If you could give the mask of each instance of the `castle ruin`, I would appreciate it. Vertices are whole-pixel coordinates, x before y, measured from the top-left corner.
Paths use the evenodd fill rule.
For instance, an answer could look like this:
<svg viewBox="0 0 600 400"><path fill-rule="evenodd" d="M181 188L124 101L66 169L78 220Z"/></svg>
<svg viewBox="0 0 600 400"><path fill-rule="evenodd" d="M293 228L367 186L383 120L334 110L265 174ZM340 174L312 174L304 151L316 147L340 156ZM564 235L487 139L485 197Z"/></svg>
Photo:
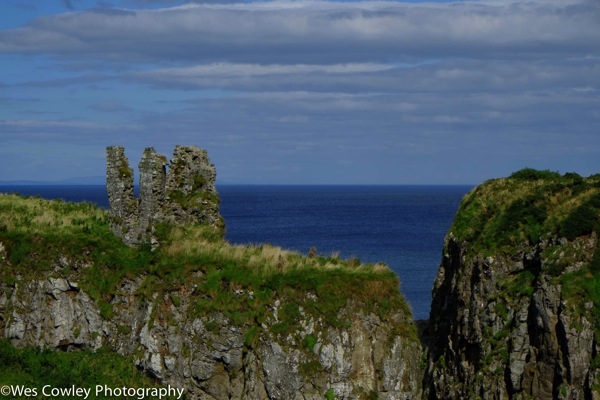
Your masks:
<svg viewBox="0 0 600 400"><path fill-rule="evenodd" d="M134 196L134 177L123 148L118 146L108 146L107 151L107 188L109 203L110 229L128 245L133 246L145 243L157 244L153 234L155 224L163 222L177 225L190 224L200 224L213 226L221 230L225 227L219 212L219 197L215 186L216 169L210 162L206 151L194 146L176 146L172 159L169 163L166 157L157 153L152 147L146 148L139 164L139 184L140 194L139 199Z"/></svg>

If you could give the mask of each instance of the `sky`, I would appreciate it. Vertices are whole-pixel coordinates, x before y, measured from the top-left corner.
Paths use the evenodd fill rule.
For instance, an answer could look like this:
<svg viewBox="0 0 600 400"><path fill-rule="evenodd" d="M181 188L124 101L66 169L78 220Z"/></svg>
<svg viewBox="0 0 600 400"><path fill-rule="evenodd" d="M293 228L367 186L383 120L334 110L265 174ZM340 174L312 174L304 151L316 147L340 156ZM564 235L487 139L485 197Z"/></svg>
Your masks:
<svg viewBox="0 0 600 400"><path fill-rule="evenodd" d="M587 175L600 173L600 0L352 1L275 0L261 1L89 0L1 0L0 13L0 181L25 180L56 180L105 176L105 146L123 145L135 171L143 150L149 146L170 157L175 145L194 145L206 149L217 170L217 183L270 184L476 184L526 167Z"/></svg>

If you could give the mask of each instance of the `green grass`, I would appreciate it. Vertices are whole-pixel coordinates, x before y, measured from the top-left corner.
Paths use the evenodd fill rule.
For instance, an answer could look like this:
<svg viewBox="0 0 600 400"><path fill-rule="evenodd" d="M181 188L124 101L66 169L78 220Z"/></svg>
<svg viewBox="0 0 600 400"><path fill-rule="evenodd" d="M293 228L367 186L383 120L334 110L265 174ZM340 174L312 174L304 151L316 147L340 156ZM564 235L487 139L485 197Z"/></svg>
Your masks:
<svg viewBox="0 0 600 400"><path fill-rule="evenodd" d="M511 174L509 178L516 180L524 181L529 182L541 180L552 180L561 178L560 173L548 170L538 170L530 168L525 168ZM570 173L565 176L571 178L578 175L577 174Z"/></svg>
<svg viewBox="0 0 600 400"><path fill-rule="evenodd" d="M573 240L578 237L591 234L593 231L600 232L600 193L596 193L587 200L572 211L567 218L562 221L560 225L560 233L568 239Z"/></svg>
<svg viewBox="0 0 600 400"><path fill-rule="evenodd" d="M507 294L509 299L518 299L521 297L531 297L534 291L536 276L531 270L524 270L516 274L508 276L501 284L501 287L505 294Z"/></svg>
<svg viewBox="0 0 600 400"><path fill-rule="evenodd" d="M557 173L548 171L538 171L527 168L512 174L509 178L490 180L479 186L466 196L461 205L451 229L458 240L471 243L470 251L489 255L504 248L512 248L516 244L523 242L535 244L545 235L561 235L571 240L576 237L589 234L598 227L600 219L600 176L596 175L588 178L583 178L576 174L570 173L561 176Z"/></svg>
<svg viewBox="0 0 600 400"><path fill-rule="evenodd" d="M19 279L33 279L41 273L66 276L79 282L81 288L97 301L102 318L110 319L116 311L110 302L125 279L145 278L136 294L144 301L167 298L177 307L181 304L180 292L192 293L192 303L187 309L190 317L203 316L217 311L247 331L247 346L253 346L274 301L280 300L279 324L273 328L275 334L287 335L297 329L296 323L303 313L334 327L345 327L349 320L339 312L353 302L364 313L372 312L385 319L396 313L401 313L407 322L397 326L398 333L416 339L416 332L409 307L399 290L399 278L384 264L361 264L357 259L343 260L336 255L314 254L311 258L270 245L232 245L225 241L219 229L199 225L179 227L159 223L154 230L161 244L154 252L149 245L131 249L111 233L106 212L90 204L77 204L0 194L0 242L5 248L6 259L0 277L7 284ZM54 268L65 260L67 266L59 272Z"/></svg>
<svg viewBox="0 0 600 400"><path fill-rule="evenodd" d="M147 388L160 387L158 382L145 375L135 367L131 359L103 349L96 352L83 351L73 352L58 352L43 351L31 348L19 349L14 348L8 340L2 339L0 343L0 386L7 385L21 385L31 388L36 388L39 395L43 386L48 385L57 388L69 388L73 386L81 388L92 388L89 399L106 398L102 396L95 397L95 385L106 385L111 388L127 387L132 388ZM64 399L75 399L81 397L69 397L65 396ZM10 398L31 398L27 396L15 397ZM33 398L42 398L41 395Z"/></svg>

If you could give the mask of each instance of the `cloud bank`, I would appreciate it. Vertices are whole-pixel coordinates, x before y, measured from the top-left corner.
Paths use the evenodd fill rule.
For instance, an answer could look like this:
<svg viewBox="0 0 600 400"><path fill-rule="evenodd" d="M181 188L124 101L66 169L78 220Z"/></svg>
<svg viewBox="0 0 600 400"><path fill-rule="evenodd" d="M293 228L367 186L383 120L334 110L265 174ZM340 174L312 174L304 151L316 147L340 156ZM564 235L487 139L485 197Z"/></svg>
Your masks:
<svg viewBox="0 0 600 400"><path fill-rule="evenodd" d="M526 166L577 171L583 174L598 172L600 113L600 3L591 0L411 2L387 1L266 1L242 3L125 0L99 3L65 2L66 11L39 16L18 27L0 30L0 57L6 68L1 89L0 134L7 145L29 140L51 143L89 138L90 145L123 143L137 151L146 144L169 149L175 143L193 143L208 148L226 181L256 182L473 183Z"/></svg>
<svg viewBox="0 0 600 400"><path fill-rule="evenodd" d="M544 54L553 57L586 53L596 54L600 48L600 31L596 28L600 15L598 3L594 1L552 0L524 2L490 1L445 3L359 2L281 1L235 4L191 4L171 8L148 10L102 9L66 13L39 18L20 28L0 33L0 52L38 52L64 54L90 54L102 57L162 61L168 58L208 63L218 60L255 63L301 63L385 61L395 58L436 58L450 55L464 57L539 57Z"/></svg>

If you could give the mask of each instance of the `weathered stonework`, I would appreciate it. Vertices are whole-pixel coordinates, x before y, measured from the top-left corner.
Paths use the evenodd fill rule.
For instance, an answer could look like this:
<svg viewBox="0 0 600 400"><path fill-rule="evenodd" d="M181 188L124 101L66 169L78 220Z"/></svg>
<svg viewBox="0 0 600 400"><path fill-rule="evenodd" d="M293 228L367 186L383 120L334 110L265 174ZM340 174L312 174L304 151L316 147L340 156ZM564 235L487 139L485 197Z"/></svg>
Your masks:
<svg viewBox="0 0 600 400"><path fill-rule="evenodd" d="M137 233L134 228L138 225L138 201L134 196L134 178L133 171L129 166L128 160L124 153L124 148L113 146L107 148L107 191L110 208L109 212L110 216L110 224L111 230L125 242L130 245L138 242L137 237Z"/></svg>
<svg viewBox="0 0 600 400"><path fill-rule="evenodd" d="M153 148L146 148L139 165L140 179L140 199L135 198L133 191L133 172L124 153L123 147L111 146L107 148L107 185L111 230L128 245L136 245L155 241L153 230L156 223L165 222L176 224L202 224L209 225L222 229L224 224L219 212L219 197L215 186L216 169L210 162L206 151L193 146L176 146L173 157L170 164L165 156L157 154Z"/></svg>
<svg viewBox="0 0 600 400"><path fill-rule="evenodd" d="M221 227L223 223L219 211L220 200L215 186L216 174L215 166L210 163L207 152L196 147L182 146L176 146L166 179L166 193L169 200L163 210L162 219L167 222L182 223L199 223Z"/></svg>

